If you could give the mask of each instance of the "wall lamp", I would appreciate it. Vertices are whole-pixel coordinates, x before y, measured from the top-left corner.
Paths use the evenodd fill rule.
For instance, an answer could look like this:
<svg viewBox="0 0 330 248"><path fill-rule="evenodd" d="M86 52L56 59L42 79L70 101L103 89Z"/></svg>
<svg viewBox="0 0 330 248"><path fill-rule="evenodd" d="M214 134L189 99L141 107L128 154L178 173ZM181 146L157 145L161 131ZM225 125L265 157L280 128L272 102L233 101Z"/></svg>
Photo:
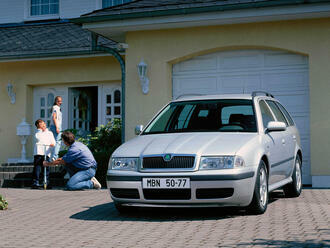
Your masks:
<svg viewBox="0 0 330 248"><path fill-rule="evenodd" d="M146 75L147 71L147 65L142 58L140 62L137 66L138 70L138 74L140 79L141 86L143 94L147 94L149 91L149 80Z"/></svg>
<svg viewBox="0 0 330 248"><path fill-rule="evenodd" d="M11 104L14 104L16 101L16 93L13 92L13 85L10 83L8 83L7 86L7 92L10 99Z"/></svg>

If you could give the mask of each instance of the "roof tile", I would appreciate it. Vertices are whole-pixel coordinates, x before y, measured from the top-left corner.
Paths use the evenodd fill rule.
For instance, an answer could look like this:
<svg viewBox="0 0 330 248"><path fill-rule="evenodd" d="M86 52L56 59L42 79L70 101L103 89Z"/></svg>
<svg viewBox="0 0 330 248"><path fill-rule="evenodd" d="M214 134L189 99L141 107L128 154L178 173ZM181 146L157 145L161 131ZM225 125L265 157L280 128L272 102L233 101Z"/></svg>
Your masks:
<svg viewBox="0 0 330 248"><path fill-rule="evenodd" d="M0 27L0 57L12 56L33 55L61 52L61 53L65 52L69 53L74 52L84 52L82 51L90 52L92 51L91 42L91 32L82 28L78 25L66 22L58 22L47 24L21 25L4 27ZM113 41L100 37L97 44L110 47L114 47L116 43Z"/></svg>
<svg viewBox="0 0 330 248"><path fill-rule="evenodd" d="M190 8L194 8L215 6L236 5L241 4L261 2L270 2L270 1L274 2L274 0L155 0L137 0L124 4L102 9L83 15L81 17L90 17L108 15L113 15L128 14L145 12L152 11L169 10Z"/></svg>

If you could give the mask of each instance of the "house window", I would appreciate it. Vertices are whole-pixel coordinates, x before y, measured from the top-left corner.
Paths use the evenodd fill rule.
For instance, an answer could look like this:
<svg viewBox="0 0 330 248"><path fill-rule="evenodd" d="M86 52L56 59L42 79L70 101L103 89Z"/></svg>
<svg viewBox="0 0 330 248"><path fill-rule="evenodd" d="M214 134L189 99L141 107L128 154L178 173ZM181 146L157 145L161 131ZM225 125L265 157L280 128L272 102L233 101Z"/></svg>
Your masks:
<svg viewBox="0 0 330 248"><path fill-rule="evenodd" d="M112 7L113 6L119 5L133 1L131 0L102 0L102 8Z"/></svg>
<svg viewBox="0 0 330 248"><path fill-rule="evenodd" d="M44 15L48 15L59 14L59 0L31 0L31 4L30 15L33 16Z"/></svg>
<svg viewBox="0 0 330 248"><path fill-rule="evenodd" d="M118 89L116 89L111 92L107 93L105 97L106 102L105 103L105 119L106 123L105 124L113 119L117 118L120 119L121 117L121 91Z"/></svg>

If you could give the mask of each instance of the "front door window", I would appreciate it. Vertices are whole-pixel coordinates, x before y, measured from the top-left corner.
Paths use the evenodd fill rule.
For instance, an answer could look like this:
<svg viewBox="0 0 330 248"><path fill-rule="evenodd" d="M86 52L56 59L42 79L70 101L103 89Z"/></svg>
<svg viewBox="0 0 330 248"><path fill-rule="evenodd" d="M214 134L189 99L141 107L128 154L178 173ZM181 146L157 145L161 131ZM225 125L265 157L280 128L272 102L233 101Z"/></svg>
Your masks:
<svg viewBox="0 0 330 248"><path fill-rule="evenodd" d="M41 119L45 121L47 125L47 127L49 127L51 123L51 116L52 108L54 101L55 96L54 95L53 93L46 93L44 94L39 96L39 109L37 112L36 120L37 119Z"/></svg>

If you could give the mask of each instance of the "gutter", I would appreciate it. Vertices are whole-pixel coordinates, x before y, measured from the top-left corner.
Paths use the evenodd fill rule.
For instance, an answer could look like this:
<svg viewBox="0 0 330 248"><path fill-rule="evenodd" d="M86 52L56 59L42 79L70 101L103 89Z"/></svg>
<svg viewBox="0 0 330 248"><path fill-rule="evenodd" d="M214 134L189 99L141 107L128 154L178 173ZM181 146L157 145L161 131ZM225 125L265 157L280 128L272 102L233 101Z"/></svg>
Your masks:
<svg viewBox="0 0 330 248"><path fill-rule="evenodd" d="M45 58L64 57L72 57L79 56L100 55L104 55L104 51L98 51L94 50L96 51L86 51L66 52L54 52L50 53L34 54L15 55L1 56L0 57L0 62L3 60L12 60L31 59L41 59Z"/></svg>
<svg viewBox="0 0 330 248"><path fill-rule="evenodd" d="M19 27L34 26L45 25L62 24L66 23L70 23L71 22L67 19L60 19L58 20L53 20L35 21L26 22L16 23L8 23L0 24L0 28L4 28Z"/></svg>
<svg viewBox="0 0 330 248"><path fill-rule="evenodd" d="M121 86L121 100L122 98L121 105L121 114L122 118L121 123L121 142L124 143L125 141L125 87L126 89L125 82L125 62L124 60L116 49L103 46L99 45L97 45L98 41L98 36L96 33L92 33L92 50L94 51L101 52L105 52L109 53L115 57L119 63L121 68L122 79Z"/></svg>
<svg viewBox="0 0 330 248"><path fill-rule="evenodd" d="M69 19L74 23L79 24L88 23L109 21L116 20L121 20L139 18L152 17L156 17L174 15L183 15L200 13L221 11L236 10L254 8L272 7L288 5L308 4L330 2L329 0L272 0L268 1L245 3L231 4L225 5L221 5L201 7L193 7L181 9L160 10L152 11L143 11L136 13L126 13L108 14L97 16L85 16L77 18Z"/></svg>

